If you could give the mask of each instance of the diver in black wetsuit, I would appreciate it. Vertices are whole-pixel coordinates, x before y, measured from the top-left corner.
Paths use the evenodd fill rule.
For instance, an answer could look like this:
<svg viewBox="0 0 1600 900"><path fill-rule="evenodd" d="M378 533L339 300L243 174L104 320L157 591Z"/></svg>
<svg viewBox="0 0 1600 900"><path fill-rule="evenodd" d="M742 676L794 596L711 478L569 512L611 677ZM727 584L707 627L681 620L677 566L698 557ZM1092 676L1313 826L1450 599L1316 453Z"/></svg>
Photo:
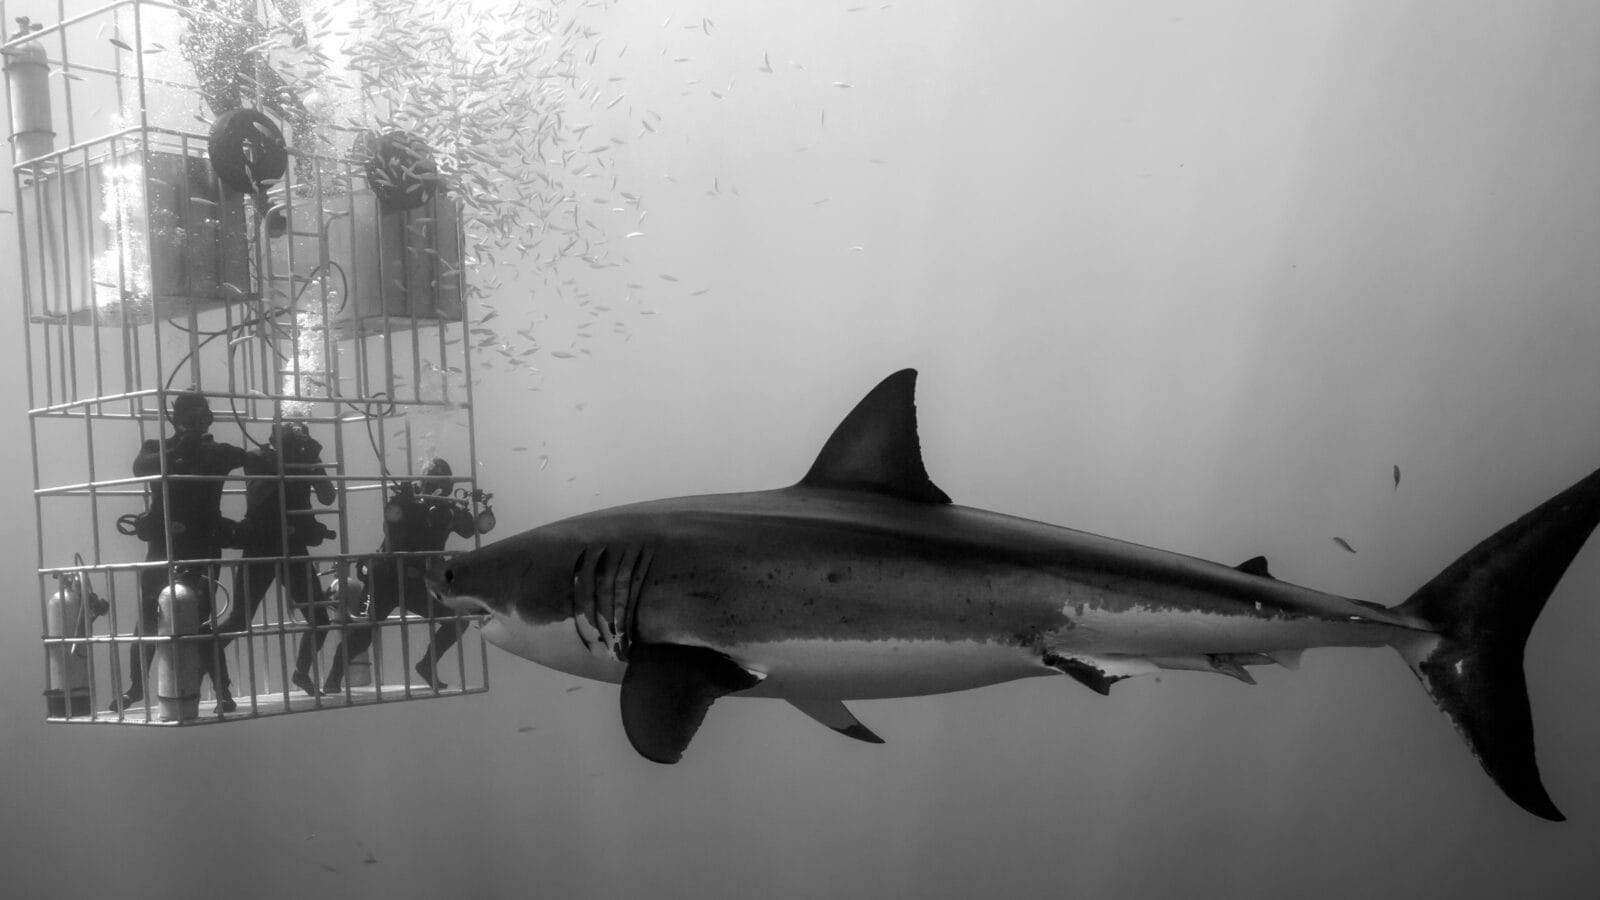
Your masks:
<svg viewBox="0 0 1600 900"><path fill-rule="evenodd" d="M402 603L407 610L422 616L454 615L448 609L433 603L424 578L429 559L392 554L442 550L451 533L469 538L479 530L467 505L450 499L451 469L445 460L435 458L427 465L420 485L400 483L385 508L384 541L377 554L365 561L369 593L364 626L353 626L335 655L323 690L329 694L341 690L347 660L367 651L373 639L372 623L386 619ZM462 619L454 618L439 622L424 656L414 669L435 691L448 687L436 673L438 659L456 643L466 624Z"/></svg>
<svg viewBox="0 0 1600 900"><path fill-rule="evenodd" d="M183 563L187 560L215 560L229 540L232 524L219 513L224 477L245 463L245 452L237 446L218 442L207 433L214 416L204 395L191 391L178 394L172 402L170 417L174 432L164 443L167 476L211 476L206 480L170 478L147 485L148 511L135 519L134 534L147 543L146 562L172 562L171 578L194 591L201 603L201 619L210 618L212 596L210 587L213 565ZM135 635L155 635L160 594L169 584L168 565L144 567L139 574L139 614ZM143 643L130 656L130 677L128 691L110 704L113 711L138 703L144 696L145 674L155 654L155 644ZM162 474L163 444L155 438L144 441L132 465L135 477Z"/></svg>
<svg viewBox="0 0 1600 900"><path fill-rule="evenodd" d="M330 620L321 586L311 560L248 562L266 557L303 557L334 533L311 513L311 493L324 506L333 504L337 495L320 458L321 446L300 422L286 421L274 426L268 444L244 455L244 475L255 476L246 485L246 514L235 535L244 560L234 572L234 604L219 632L241 632L254 615L275 579L281 578L293 604L313 626L326 626ZM235 708L224 650L233 637L221 634L205 655L203 666L215 666L212 678L220 712L232 712ZM310 669L328 633L318 630L301 636L292 683L313 697L319 693Z"/></svg>

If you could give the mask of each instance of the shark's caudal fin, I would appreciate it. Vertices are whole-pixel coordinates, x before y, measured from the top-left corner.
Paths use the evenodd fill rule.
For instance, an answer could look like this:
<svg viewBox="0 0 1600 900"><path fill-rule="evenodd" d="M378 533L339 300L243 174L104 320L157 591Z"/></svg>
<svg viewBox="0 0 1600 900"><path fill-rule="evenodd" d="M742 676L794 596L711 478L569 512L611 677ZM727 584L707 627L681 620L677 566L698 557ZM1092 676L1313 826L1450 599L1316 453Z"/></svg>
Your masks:
<svg viewBox="0 0 1600 900"><path fill-rule="evenodd" d="M1488 774L1514 802L1533 814L1556 822L1564 819L1543 788L1536 764L1530 710L1522 665L1524 647L1535 620L1569 564L1600 520L1600 474L1598 470L1483 541L1414 593L1397 611L1426 621L1439 632L1398 648L1439 707L1448 715Z"/></svg>

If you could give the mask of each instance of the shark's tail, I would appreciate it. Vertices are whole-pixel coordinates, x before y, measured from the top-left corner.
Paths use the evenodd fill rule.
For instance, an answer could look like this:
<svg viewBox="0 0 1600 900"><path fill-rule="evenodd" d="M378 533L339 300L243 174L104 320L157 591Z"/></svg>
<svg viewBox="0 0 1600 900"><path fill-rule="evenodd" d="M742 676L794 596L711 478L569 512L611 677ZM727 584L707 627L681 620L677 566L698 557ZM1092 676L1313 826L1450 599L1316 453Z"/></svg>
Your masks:
<svg viewBox="0 0 1600 900"><path fill-rule="evenodd" d="M1488 774L1514 802L1533 814L1556 822L1564 819L1542 786L1535 758L1531 716L1522 665L1525 643L1536 619L1559 580L1600 519L1600 474L1598 470L1480 543L1413 594L1397 611L1424 621L1436 631L1398 649L1439 707L1448 715Z"/></svg>

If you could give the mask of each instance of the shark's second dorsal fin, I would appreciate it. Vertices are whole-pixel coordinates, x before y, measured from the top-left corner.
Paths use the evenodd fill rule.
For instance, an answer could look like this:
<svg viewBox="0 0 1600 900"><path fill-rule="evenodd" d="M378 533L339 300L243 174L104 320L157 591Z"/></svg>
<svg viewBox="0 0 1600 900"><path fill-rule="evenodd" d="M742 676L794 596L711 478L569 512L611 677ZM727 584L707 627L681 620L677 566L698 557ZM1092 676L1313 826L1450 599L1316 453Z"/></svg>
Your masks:
<svg viewBox="0 0 1600 900"><path fill-rule="evenodd" d="M1236 566L1236 569L1251 575L1268 578L1273 578L1268 569L1268 560L1263 556L1256 556Z"/></svg>
<svg viewBox="0 0 1600 900"><path fill-rule="evenodd" d="M887 377L858 403L831 435L800 485L876 492L915 502L950 504L950 498L929 479L921 456L914 401L915 369L904 369Z"/></svg>

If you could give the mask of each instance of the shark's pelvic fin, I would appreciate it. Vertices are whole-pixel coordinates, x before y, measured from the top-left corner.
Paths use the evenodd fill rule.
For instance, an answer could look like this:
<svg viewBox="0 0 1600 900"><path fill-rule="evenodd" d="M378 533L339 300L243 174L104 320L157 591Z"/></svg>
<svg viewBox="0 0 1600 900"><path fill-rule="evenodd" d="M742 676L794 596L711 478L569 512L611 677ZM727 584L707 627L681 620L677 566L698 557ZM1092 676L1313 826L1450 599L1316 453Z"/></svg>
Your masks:
<svg viewBox="0 0 1600 900"><path fill-rule="evenodd" d="M914 401L915 369L904 369L887 377L858 403L831 435L800 485L876 492L915 502L946 504L952 500L929 479L921 456Z"/></svg>
<svg viewBox="0 0 1600 900"><path fill-rule="evenodd" d="M722 653L702 647L667 644L643 644L633 646L621 688L621 709L624 728L631 745L645 758L661 763L677 763L704 719L706 711L717 698L755 686L762 678L742 668Z"/></svg>
<svg viewBox="0 0 1600 900"><path fill-rule="evenodd" d="M1255 556L1234 567L1237 569L1248 574L1269 578L1273 578L1268 569L1268 562L1265 556Z"/></svg>
<svg viewBox="0 0 1600 900"><path fill-rule="evenodd" d="M797 699L789 698L788 702L801 712L841 734L864 742L878 744L884 743L883 739L862 724L848 709L841 700Z"/></svg>
<svg viewBox="0 0 1600 900"><path fill-rule="evenodd" d="M1111 685L1123 679L1157 672L1160 667L1144 657L1095 657L1078 654L1069 655L1047 650L1043 658L1044 663L1063 672L1098 693L1108 696Z"/></svg>

